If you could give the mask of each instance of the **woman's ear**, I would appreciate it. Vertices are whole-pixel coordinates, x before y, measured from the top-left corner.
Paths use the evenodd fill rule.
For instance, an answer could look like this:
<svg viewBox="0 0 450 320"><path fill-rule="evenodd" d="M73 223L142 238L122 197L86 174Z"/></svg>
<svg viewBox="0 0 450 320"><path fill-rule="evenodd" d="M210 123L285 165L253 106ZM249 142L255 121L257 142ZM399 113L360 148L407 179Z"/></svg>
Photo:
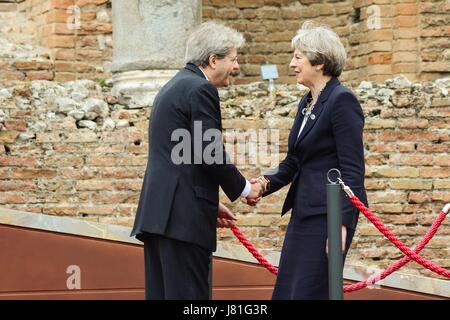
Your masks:
<svg viewBox="0 0 450 320"><path fill-rule="evenodd" d="M319 72L319 71L323 70L324 66L324 64L320 64L315 66L315 70Z"/></svg>

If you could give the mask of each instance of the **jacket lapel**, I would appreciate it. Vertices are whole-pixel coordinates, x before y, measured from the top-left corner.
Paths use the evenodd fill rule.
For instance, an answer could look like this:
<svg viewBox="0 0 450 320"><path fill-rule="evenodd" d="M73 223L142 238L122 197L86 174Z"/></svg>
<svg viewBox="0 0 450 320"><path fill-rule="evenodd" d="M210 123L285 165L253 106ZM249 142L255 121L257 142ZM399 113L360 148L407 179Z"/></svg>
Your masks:
<svg viewBox="0 0 450 320"><path fill-rule="evenodd" d="M300 135L296 141L295 146L306 136L313 127L318 120L319 117L322 111L324 106L323 105L320 101L317 101L315 106ZM302 114L302 122L304 117Z"/></svg>
<svg viewBox="0 0 450 320"><path fill-rule="evenodd" d="M307 122L300 135L296 141L294 147L296 147L300 142L311 130L318 121L320 115L325 107L326 102L330 94L336 86L340 84L339 80L337 78L333 77L326 85L324 89L320 95L318 100ZM303 121L303 115L301 115L301 121Z"/></svg>
<svg viewBox="0 0 450 320"><path fill-rule="evenodd" d="M301 110L304 108L306 100L308 95L305 95L301 100L298 106L298 108L295 120L290 134L289 137L288 145L289 149L293 149L295 143L297 139L298 132L300 128L303 117Z"/></svg>

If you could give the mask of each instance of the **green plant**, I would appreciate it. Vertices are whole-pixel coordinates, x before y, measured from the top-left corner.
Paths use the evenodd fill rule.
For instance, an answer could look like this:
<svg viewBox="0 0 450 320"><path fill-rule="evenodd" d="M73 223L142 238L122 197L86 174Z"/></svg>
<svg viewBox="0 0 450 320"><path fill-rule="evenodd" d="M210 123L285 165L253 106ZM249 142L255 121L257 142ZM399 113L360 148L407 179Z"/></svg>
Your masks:
<svg viewBox="0 0 450 320"><path fill-rule="evenodd" d="M107 86L107 83L105 78L97 78L96 80L102 88Z"/></svg>

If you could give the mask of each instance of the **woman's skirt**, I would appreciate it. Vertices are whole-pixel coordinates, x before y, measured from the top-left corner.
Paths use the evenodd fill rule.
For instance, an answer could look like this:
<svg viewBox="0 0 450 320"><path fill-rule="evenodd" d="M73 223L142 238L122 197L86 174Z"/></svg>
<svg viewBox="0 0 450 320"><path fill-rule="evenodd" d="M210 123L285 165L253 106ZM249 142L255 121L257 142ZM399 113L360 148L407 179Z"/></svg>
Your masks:
<svg viewBox="0 0 450 320"><path fill-rule="evenodd" d="M279 270L274 289L272 299L277 300L298 300L302 299L315 300L329 299L328 278L328 261L326 252L327 228L327 214L310 216L301 220L298 217L292 216L287 229L280 259ZM354 233L353 229L347 229L346 253L351 243Z"/></svg>

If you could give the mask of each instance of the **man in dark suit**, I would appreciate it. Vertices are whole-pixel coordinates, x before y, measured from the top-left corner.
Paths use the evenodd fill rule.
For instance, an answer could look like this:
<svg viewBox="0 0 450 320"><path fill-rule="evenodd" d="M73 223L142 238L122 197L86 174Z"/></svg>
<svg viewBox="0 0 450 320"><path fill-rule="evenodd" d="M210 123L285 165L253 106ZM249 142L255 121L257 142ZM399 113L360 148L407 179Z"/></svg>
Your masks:
<svg viewBox="0 0 450 320"><path fill-rule="evenodd" d="M234 224L235 217L226 207L219 203L219 185L230 200L234 201L240 197L255 198L261 194L261 184L248 182L229 161L224 150L221 134L222 129L219 97L217 87L229 86L229 77L240 69L237 60L237 49L245 43L242 35L232 29L216 23L210 22L201 25L191 34L187 42L186 55L187 65L163 87L155 98L150 118L148 162L133 229L131 234L144 242L146 299L209 299L208 277L211 255L216 248L216 227L228 227Z"/></svg>

